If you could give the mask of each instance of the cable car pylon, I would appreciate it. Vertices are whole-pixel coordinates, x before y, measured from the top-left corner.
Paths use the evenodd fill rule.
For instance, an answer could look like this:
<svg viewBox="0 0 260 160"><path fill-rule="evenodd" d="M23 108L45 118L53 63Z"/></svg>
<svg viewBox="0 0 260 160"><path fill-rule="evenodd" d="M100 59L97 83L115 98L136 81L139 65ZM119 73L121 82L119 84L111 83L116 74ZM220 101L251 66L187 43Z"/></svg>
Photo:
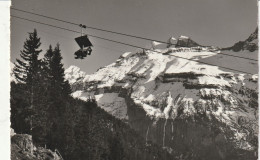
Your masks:
<svg viewBox="0 0 260 160"><path fill-rule="evenodd" d="M75 59L84 59L84 58L88 56L86 55L91 55L92 50L91 46L92 48L93 46L88 37L88 36L83 34L83 29L86 29L86 25L84 25L80 24L79 26L81 29L81 36L76 38L75 39L76 42L79 46L81 48L74 53L75 57Z"/></svg>

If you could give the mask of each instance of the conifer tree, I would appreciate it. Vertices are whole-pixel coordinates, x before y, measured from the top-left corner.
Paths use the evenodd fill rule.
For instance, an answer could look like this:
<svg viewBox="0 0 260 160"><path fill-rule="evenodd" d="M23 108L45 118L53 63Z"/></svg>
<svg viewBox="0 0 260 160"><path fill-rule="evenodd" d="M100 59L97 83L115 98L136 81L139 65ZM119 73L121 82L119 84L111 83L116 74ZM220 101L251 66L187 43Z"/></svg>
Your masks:
<svg viewBox="0 0 260 160"><path fill-rule="evenodd" d="M63 67L62 60L61 51L59 47L59 43L53 50L51 45L50 44L49 48L44 56L43 63L43 69L44 75L43 77L45 80L44 84L48 94L47 96L51 98L52 99L49 99L50 104L56 102L59 104L61 103L58 101L64 101L64 100L71 92L70 86L68 82L68 81L65 80L64 75L65 77L64 71L65 71Z"/></svg>
<svg viewBox="0 0 260 160"><path fill-rule="evenodd" d="M25 112L28 112L31 117L30 119L32 119L32 115L31 111L32 112L34 108L33 106L37 103L36 100L38 98L36 93L37 91L37 85L39 85L40 73L39 75L40 67L40 61L38 58L39 55L42 50L40 49L39 48L41 44L40 39L38 36L36 29L34 29L34 31L30 33L29 32L29 36L24 43L24 49L20 52L21 60L17 58L13 72L18 82L23 83L25 84L25 88L24 92L25 98L24 98L28 103L30 105ZM29 123L32 123L32 120L30 120L31 122Z"/></svg>
<svg viewBox="0 0 260 160"><path fill-rule="evenodd" d="M33 137L33 141L42 146L49 145L49 143L47 137L48 135L51 131L49 126L52 124L52 119L50 119L50 110L52 107L53 101L54 101L52 97L52 84L50 70L50 65L53 55L53 50L51 45L50 45L44 56L43 60L41 61L40 78L41 76L40 81L39 79L40 84L37 88L40 94L40 99L36 102L38 102L36 106L35 107L35 116L33 120L34 120L34 129L32 133Z"/></svg>
<svg viewBox="0 0 260 160"><path fill-rule="evenodd" d="M65 76L64 71L65 71L63 65L61 61L62 61L61 51L59 45L60 44L57 44L53 52L53 55L52 60L50 66L51 72L53 79L54 85L56 92L60 92L55 96L62 96L64 98L70 94L71 92L70 86L68 82L68 81L65 80Z"/></svg>
<svg viewBox="0 0 260 160"><path fill-rule="evenodd" d="M42 50L40 49L39 48L41 44L40 39L38 36L36 29L34 29L34 31L30 33L29 32L29 37L24 43L24 49L20 52L21 60L17 58L13 72L18 82L23 83L24 83L26 87L25 94L29 94L27 96L27 101L28 99L30 105L30 109L32 110L34 105L36 102L37 98L38 98L36 93L37 91L37 86L39 85L40 75L39 73L41 68L41 62L38 58L39 55Z"/></svg>
<svg viewBox="0 0 260 160"><path fill-rule="evenodd" d="M41 45L40 38L38 37L36 29L34 29L34 32L29 33L29 39L26 39L25 43L24 41L24 48L21 52L20 55L22 60L18 59L16 61L14 69L14 74L18 82L25 83L29 85L31 85L33 80L36 78L37 72L39 68L39 62L38 58L39 54L42 50L39 49L40 45Z"/></svg>
<svg viewBox="0 0 260 160"><path fill-rule="evenodd" d="M25 117L28 121L28 123L30 127L30 133L33 134L34 123L35 123L33 120L36 115L35 112L37 109L35 108L36 104L38 105L41 98L39 97L41 88L40 85L42 84L38 81L41 79L40 69L41 71L41 62L38 58L41 51L43 50L39 49L40 45L41 46L40 38L38 36L36 29L34 29L34 31L30 33L29 34L28 32L29 36L24 43L23 49L20 53L20 55L21 59L17 59L13 71L17 81L25 86L23 91L24 93L24 100L28 105L23 109L21 114L23 115L27 115L27 117Z"/></svg>
<svg viewBox="0 0 260 160"><path fill-rule="evenodd" d="M43 69L46 73L47 74L48 72L49 75L47 76L50 76L50 66L53 55L53 52L52 45L50 45L44 56L43 61Z"/></svg>
<svg viewBox="0 0 260 160"><path fill-rule="evenodd" d="M51 96L51 93L52 89L53 89L52 87L53 77L51 73L51 67L50 69L51 65L53 56L53 50L51 45L50 45L48 50L47 50L45 54L42 62L43 70L43 83L45 86L46 93L46 97L49 101Z"/></svg>
<svg viewBox="0 0 260 160"><path fill-rule="evenodd" d="M48 102L48 104L46 104L47 111L46 116L49 117L45 120L49 121L45 124L49 124L49 128L51 131L48 136L47 138L50 143L51 141L51 147L56 146L57 146L58 142L59 142L59 138L62 138L62 131L65 124L65 120L64 116L65 110L69 96L71 92L70 86L68 82L68 81L65 80L64 68L63 68L61 52L59 45L58 43L54 49L53 50L51 45L44 56L43 62L44 66L44 76L46 96L45 96Z"/></svg>

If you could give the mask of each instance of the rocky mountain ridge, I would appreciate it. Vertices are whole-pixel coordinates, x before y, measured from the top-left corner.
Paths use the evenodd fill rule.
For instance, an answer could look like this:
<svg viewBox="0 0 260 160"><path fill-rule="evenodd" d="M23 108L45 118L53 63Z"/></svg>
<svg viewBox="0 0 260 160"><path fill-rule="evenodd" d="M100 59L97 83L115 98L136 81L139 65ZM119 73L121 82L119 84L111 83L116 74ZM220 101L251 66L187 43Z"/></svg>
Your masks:
<svg viewBox="0 0 260 160"><path fill-rule="evenodd" d="M257 63L247 60L229 56L225 56L219 53L231 54L235 53L231 51L221 51L214 47L203 47L199 46L187 47L181 47L169 46L164 48L158 47L153 43L154 49L135 53L128 52L123 54L116 62L102 68L93 74L87 75L80 72L67 72L66 77L79 77L73 80L67 79L71 82L74 92L73 97L83 100L87 100L90 98L95 98L99 107L116 117L126 122L146 139L147 143L152 142L156 143L160 145L171 153L175 153L183 159L242 159L246 157L250 159L256 159L257 155L258 123L258 70ZM246 57L257 58L257 50L252 51L246 48L235 54ZM253 42L258 39L253 33L247 41ZM229 70L226 68L232 68L243 71L243 73ZM73 67L69 70L79 70L77 67ZM205 64L206 63L214 64L213 66Z"/></svg>
<svg viewBox="0 0 260 160"><path fill-rule="evenodd" d="M245 40L244 41L240 41L236 43L231 47L225 48L222 49L225 50L234 50L232 51L236 52L244 50L250 50L248 51L253 52L257 50L258 50L258 26L255 31Z"/></svg>

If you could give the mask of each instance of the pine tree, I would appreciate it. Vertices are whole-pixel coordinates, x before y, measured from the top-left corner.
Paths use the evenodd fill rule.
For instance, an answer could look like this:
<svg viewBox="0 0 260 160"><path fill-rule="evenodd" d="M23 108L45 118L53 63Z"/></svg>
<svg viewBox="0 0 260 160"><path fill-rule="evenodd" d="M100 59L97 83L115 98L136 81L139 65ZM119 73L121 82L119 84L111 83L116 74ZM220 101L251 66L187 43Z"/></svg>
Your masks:
<svg viewBox="0 0 260 160"><path fill-rule="evenodd" d="M25 119L28 119L30 128L30 133L33 134L34 123L33 120L36 115L35 113L36 109L35 107L41 99L39 96L40 90L41 90L39 86L42 84L38 81L41 79L40 74L41 66L41 62L38 58L40 53L43 50L39 49L39 48L41 44L40 39L38 36L36 29L34 29L34 31L30 33L29 34L28 32L29 36L24 43L24 48L20 53L21 60L19 59L16 60L15 66L13 71L16 78L18 82L23 84L25 85L24 90L24 101L30 106L25 106L25 107L22 111L21 115L26 115Z"/></svg>
<svg viewBox="0 0 260 160"><path fill-rule="evenodd" d="M62 138L63 129L65 125L65 121L64 114L66 109L67 101L71 92L70 86L68 82L68 81L65 80L64 68L63 68L61 52L59 45L58 43L57 45L53 50L51 45L50 44L49 48L44 56L43 62L44 66L43 68L44 80L46 94L45 98L46 98L48 102L45 106L47 110L46 116L49 117L45 120L49 121L45 124L48 124L51 131L51 133L49 133L48 137L46 137L50 143L51 148L55 146L57 147L57 145L61 140L58 138Z"/></svg>
<svg viewBox="0 0 260 160"><path fill-rule="evenodd" d="M69 83L65 80L64 76L65 77L63 65L61 61L62 61L61 51L59 47L59 43L53 50L51 45L50 44L49 48L44 56L43 63L43 76L45 88L47 91L47 97L51 98L49 100L48 98L49 104L55 103L60 104L60 101L64 101L65 98L70 95L71 91Z"/></svg>
<svg viewBox="0 0 260 160"><path fill-rule="evenodd" d="M57 93L56 97L57 96L61 96L62 98L66 98L71 92L70 86L68 82L68 81L65 80L65 76L64 71L65 71L63 65L61 61L62 61L61 51L59 45L60 44L57 44L53 52L53 56L50 65L51 72L54 84L54 87Z"/></svg>
<svg viewBox="0 0 260 160"><path fill-rule="evenodd" d="M39 48L41 44L40 39L37 34L37 32L35 28L34 31L30 33L29 32L29 37L24 43L24 48L21 52L20 55L22 60L18 59L16 61L15 66L13 71L16 78L18 82L23 83L26 85L25 94L29 95L26 97L29 102L30 106L30 110L33 110L34 107L33 107L36 102L38 97L37 96L36 91L37 93L37 86L39 85L40 75L39 73L41 68L41 62L38 58L39 55L42 50L40 49Z"/></svg>
<svg viewBox="0 0 260 160"><path fill-rule="evenodd" d="M43 62L43 69L46 74L48 74L48 76L50 76L50 66L53 55L53 52L52 45L50 45L48 50L46 52L44 56L43 60L42 64ZM47 77L49 78L51 77Z"/></svg>
<svg viewBox="0 0 260 160"><path fill-rule="evenodd" d="M39 62L38 58L39 54L42 50L39 49L40 45L41 45L40 38L38 37L36 29L34 29L34 32L29 33L29 39L26 39L25 43L24 41L24 48L21 52L20 55L22 59L23 60L17 59L16 61L14 69L14 74L18 82L25 83L29 85L32 84L32 83L36 76L39 68Z"/></svg>
<svg viewBox="0 0 260 160"><path fill-rule="evenodd" d="M51 95L52 97L51 92L53 88L52 86L53 78L53 77L51 73L51 67L50 69L51 65L53 56L53 50L51 45L50 44L49 48L45 54L42 62L43 70L43 74L42 72L43 76L42 75L43 79L43 83L45 87L46 93L45 91L46 95L47 100L48 98L49 104L51 104L50 100L49 102Z"/></svg>
<svg viewBox="0 0 260 160"><path fill-rule="evenodd" d="M52 108L53 102L55 99L52 98L52 78L50 72L50 65L53 55L53 50L51 44L46 52L42 61L41 60L40 77L41 77L38 82L40 82L40 86L37 86L38 93L40 93L39 97L40 97L37 102L37 104L34 109L35 111L34 124L34 128L32 133L34 142L41 146L49 145L47 137L51 130L49 126L52 124L52 119L50 119L50 109Z"/></svg>
<svg viewBox="0 0 260 160"><path fill-rule="evenodd" d="M22 60L18 59L16 61L15 66L13 71L16 78L18 82L26 84L25 85L24 95L26 95L24 98L28 103L31 106L24 110L29 113L30 113L31 118L30 123L31 129L32 127L32 112L34 108L33 106L37 103L37 98L38 98L36 93L37 91L37 87L39 84L40 76L39 72L41 67L40 66L40 61L38 58L39 55L42 50L39 49L40 45L41 45L40 38L38 37L36 29L34 29L34 31L30 33L29 32L29 37L24 43L24 48L21 52L20 55Z"/></svg>

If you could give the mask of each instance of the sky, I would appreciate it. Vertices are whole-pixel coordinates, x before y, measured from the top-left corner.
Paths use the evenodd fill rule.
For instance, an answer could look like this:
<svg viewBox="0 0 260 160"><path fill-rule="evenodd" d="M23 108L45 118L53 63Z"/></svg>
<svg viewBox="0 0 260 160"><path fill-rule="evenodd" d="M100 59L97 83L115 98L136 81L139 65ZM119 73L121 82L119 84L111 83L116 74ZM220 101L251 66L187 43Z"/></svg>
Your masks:
<svg viewBox="0 0 260 160"><path fill-rule="evenodd" d="M226 47L231 46L238 41L246 39L257 27L257 0L12 0L12 7L76 23L99 28L158 40L166 42L171 36L177 37L181 35L185 35L190 37L201 45L211 45L221 47ZM124 52L134 52L138 49L131 47L90 37L91 42L94 44L92 55L87 57L83 60L78 60L74 59L74 52L79 48L74 40L79 34L50 27L14 18L11 18L11 61L14 62L19 56L20 52L23 48L23 43L28 36L28 32L32 32L35 27L42 42L41 48L43 51L41 57L45 52L50 44L54 46L59 42L62 53L64 66L66 68L72 65L78 66L84 71L90 74L94 72L99 68L112 63ZM91 29L86 29L84 33L95 35L106 38L143 47L150 47L150 41L142 40L129 37L112 34ZM11 10L11 15L14 15L78 31L80 31L80 27L69 24L60 22L37 16Z"/></svg>

